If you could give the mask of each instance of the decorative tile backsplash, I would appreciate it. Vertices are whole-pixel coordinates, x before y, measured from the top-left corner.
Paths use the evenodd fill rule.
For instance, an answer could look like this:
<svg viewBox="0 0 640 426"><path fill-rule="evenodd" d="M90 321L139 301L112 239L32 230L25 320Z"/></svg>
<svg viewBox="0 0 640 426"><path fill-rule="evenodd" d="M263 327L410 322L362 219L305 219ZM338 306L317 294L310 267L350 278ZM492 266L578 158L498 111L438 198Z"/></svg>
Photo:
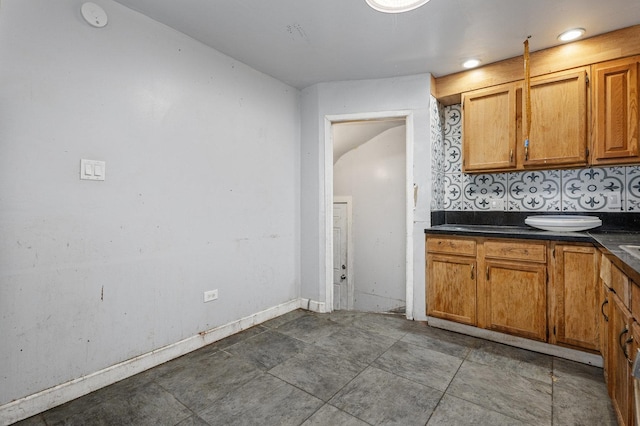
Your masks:
<svg viewBox="0 0 640 426"><path fill-rule="evenodd" d="M445 196L444 192L445 188L444 182L445 176L444 162L439 160L444 157L444 136L443 134L445 114L444 108L437 101L434 97L431 97L430 106L431 106L430 117L430 135L432 143L431 152L432 193L431 210L434 211L444 209Z"/></svg>
<svg viewBox="0 0 640 426"><path fill-rule="evenodd" d="M462 173L461 109L460 105L441 107L436 99L432 97L432 116L431 123L433 198L431 205L432 210L457 211L506 211L567 212L640 212L640 166L608 167L562 170L529 171L508 173L470 174Z"/></svg>
<svg viewBox="0 0 640 426"><path fill-rule="evenodd" d="M507 210L514 211L561 211L561 190L560 179L561 175L560 171L554 170L546 171L533 171L509 173L509 195L507 204Z"/></svg>

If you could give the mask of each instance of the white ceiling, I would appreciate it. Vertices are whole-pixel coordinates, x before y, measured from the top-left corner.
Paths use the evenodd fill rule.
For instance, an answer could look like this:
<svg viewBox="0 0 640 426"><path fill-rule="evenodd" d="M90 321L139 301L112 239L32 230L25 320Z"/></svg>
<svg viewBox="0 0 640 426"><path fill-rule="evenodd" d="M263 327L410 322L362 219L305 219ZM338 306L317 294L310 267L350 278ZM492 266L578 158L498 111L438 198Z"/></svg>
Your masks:
<svg viewBox="0 0 640 426"><path fill-rule="evenodd" d="M406 121L403 117L402 119L373 120L369 121L360 121L337 123L332 124L333 152L333 165L337 162L340 157L349 151L367 142L382 133L392 128L405 125Z"/></svg>
<svg viewBox="0 0 640 426"><path fill-rule="evenodd" d="M430 72L437 77L459 71L463 60L471 56L478 57L486 64L522 54L524 39L531 34L530 46L533 51L557 45L556 36L565 29L583 26L591 36L640 23L640 0L431 0L425 5L411 12L395 15L380 13L369 8L363 0L115 0L125 5L190 36L229 56L295 87L303 88L319 82L392 77Z"/></svg>

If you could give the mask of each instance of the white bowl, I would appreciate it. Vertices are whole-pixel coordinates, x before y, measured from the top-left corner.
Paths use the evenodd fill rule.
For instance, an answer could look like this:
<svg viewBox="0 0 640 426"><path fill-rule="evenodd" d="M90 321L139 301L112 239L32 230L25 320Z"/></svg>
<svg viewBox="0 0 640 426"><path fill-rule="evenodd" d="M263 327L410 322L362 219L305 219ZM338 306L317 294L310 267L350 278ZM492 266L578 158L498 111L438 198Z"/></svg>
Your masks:
<svg viewBox="0 0 640 426"><path fill-rule="evenodd" d="M590 216L568 215L541 215L539 216L530 216L525 219L525 223L530 226L543 230L561 232L570 232L581 231L591 229L602 225L602 221L598 217Z"/></svg>

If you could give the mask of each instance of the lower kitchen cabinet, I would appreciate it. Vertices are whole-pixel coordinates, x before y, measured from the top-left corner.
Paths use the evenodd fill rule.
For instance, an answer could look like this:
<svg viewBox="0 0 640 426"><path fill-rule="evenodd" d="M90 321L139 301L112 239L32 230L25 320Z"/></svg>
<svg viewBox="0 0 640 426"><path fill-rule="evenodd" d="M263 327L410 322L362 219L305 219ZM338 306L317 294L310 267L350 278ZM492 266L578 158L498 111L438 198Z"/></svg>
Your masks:
<svg viewBox="0 0 640 426"><path fill-rule="evenodd" d="M620 425L633 425L632 406L633 386L632 386L630 354L632 340L632 331L633 319L631 313L621 300L616 294L611 294L611 315L609 321L610 326L609 331L609 347L608 354L610 361L608 370L612 403Z"/></svg>
<svg viewBox="0 0 640 426"><path fill-rule="evenodd" d="M562 244L540 240L528 240L473 237L464 238L439 235L435 237L427 237L427 315L530 339L594 352L600 348L598 325L598 290L599 253L592 245L575 243Z"/></svg>
<svg viewBox="0 0 640 426"><path fill-rule="evenodd" d="M427 295L428 305L427 314L433 316L470 325L476 325L476 280L475 275L476 265L475 258L459 256L428 254L427 261L428 281L433 284L429 287Z"/></svg>
<svg viewBox="0 0 640 426"><path fill-rule="evenodd" d="M599 269L599 251L591 245L565 244L555 244L552 250L553 269L554 273L552 303L550 311L553 327L550 337L550 343L560 344L595 351L599 350L600 346L598 335L599 315L598 311L599 289L598 273Z"/></svg>
<svg viewBox="0 0 640 426"><path fill-rule="evenodd" d="M636 419L639 415L635 411L634 403L635 399L632 372L632 365L640 346L640 325L637 320L640 316L640 287L634 282L604 254L602 254L600 271L601 287L600 329L601 337L601 352L604 360L605 376L610 397L619 424L625 426L634 426L638 424Z"/></svg>
<svg viewBox="0 0 640 426"><path fill-rule="evenodd" d="M600 286L600 304L599 327L599 341L600 351L603 358L603 366L605 382L607 383L608 393L611 394L612 390L612 382L609 378L609 371L610 369L609 364L610 358L608 354L609 350L609 323L611 315L611 304L610 300L612 293L608 285L603 282Z"/></svg>
<svg viewBox="0 0 640 426"><path fill-rule="evenodd" d="M428 315L469 325L477 325L476 313L477 307L476 268L476 243L473 239L459 238L443 238L435 237L427 240L426 246L427 254L426 277L430 284L427 289L427 311Z"/></svg>
<svg viewBox="0 0 640 426"><path fill-rule="evenodd" d="M635 426L638 415L635 411L634 380L631 374L632 363L640 349L640 289L637 275L616 264L617 259L589 244L581 243L500 238L445 236L427 236L427 315L508 334L576 349L602 353L605 378L613 407L620 425Z"/></svg>
<svg viewBox="0 0 640 426"><path fill-rule="evenodd" d="M547 272L546 257L547 247L546 242L540 241L509 239L488 239L483 243L484 263L484 281L480 287L484 289L486 294L485 319L486 328L504 333L541 341L547 341Z"/></svg>
<svg viewBox="0 0 640 426"><path fill-rule="evenodd" d="M640 324L635 319L635 314L632 309L632 316L634 316L634 321L631 326L631 337L633 341L631 343L631 350L629 353L628 366L630 375L629 379L630 383L629 388L629 401L631 416L630 425L633 426L640 424L639 414L636 410L635 401L637 395L636 386L634 386L635 378L631 375L633 363L640 349Z"/></svg>
<svg viewBox="0 0 640 426"><path fill-rule="evenodd" d="M523 262L519 263L494 260L486 260L486 282L488 323L489 329L540 341L546 341L547 336L546 297L546 265Z"/></svg>

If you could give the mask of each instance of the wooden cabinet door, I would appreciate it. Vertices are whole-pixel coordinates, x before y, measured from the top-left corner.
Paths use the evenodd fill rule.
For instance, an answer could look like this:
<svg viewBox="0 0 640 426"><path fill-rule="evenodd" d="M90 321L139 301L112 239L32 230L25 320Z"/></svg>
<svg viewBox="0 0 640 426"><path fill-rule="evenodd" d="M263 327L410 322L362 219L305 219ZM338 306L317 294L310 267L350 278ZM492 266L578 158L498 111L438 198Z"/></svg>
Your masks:
<svg viewBox="0 0 640 426"><path fill-rule="evenodd" d="M454 256L434 254L427 254L427 315L470 325L476 325L476 262L475 257Z"/></svg>
<svg viewBox="0 0 640 426"><path fill-rule="evenodd" d="M463 146L463 172L481 172L514 169L516 165L515 151L517 138L516 133L517 113L518 103L516 98L521 83L511 83L490 88L478 90L462 94L463 120L462 142Z"/></svg>
<svg viewBox="0 0 640 426"><path fill-rule="evenodd" d="M629 354L629 359L631 362L629 366L630 371L631 393L630 398L631 412L632 414L630 424L634 426L639 425L638 418L640 414L637 412L635 403L636 399L639 395L640 389L640 383L636 383L636 378L632 376L633 364L636 358L640 356L640 325L635 319L631 327L633 341L631 345L631 350Z"/></svg>
<svg viewBox="0 0 640 426"><path fill-rule="evenodd" d="M609 396L612 392L612 383L609 379L609 373L610 368L609 365L611 361L608 351L609 351L609 325L611 314L611 306L610 297L612 293L608 286L601 282L600 287L600 303L599 326L599 337L600 349L603 360L603 366L605 382L607 383Z"/></svg>
<svg viewBox="0 0 640 426"><path fill-rule="evenodd" d="M631 314L627 308L617 295L611 293L610 297L611 303L611 311L609 335L609 355L611 359L608 372L612 390L611 395L613 406L615 411L620 425L631 425L632 395L632 383L630 377L629 351L631 350L632 334L631 328L633 321Z"/></svg>
<svg viewBox="0 0 640 426"><path fill-rule="evenodd" d="M558 166L583 166L587 164L587 67L551 74L531 79L531 127L528 147L522 146L524 168L546 168ZM526 117L526 109L523 105L524 117Z"/></svg>
<svg viewBox="0 0 640 426"><path fill-rule="evenodd" d="M554 337L555 343L565 344L595 351L599 349L598 328L598 310L599 288L598 271L599 260L598 251L591 245L555 245L554 286Z"/></svg>
<svg viewBox="0 0 640 426"><path fill-rule="evenodd" d="M487 309L488 327L493 330L532 339L543 341L547 340L546 284L546 264L513 262L488 259L485 262Z"/></svg>
<svg viewBox="0 0 640 426"><path fill-rule="evenodd" d="M638 104L640 100L639 95L638 71L640 56L593 65L592 70L593 81L592 102L592 115L593 123L591 164L597 165L604 164L620 164L636 162L640 162L640 154L638 144L638 129L639 123Z"/></svg>

